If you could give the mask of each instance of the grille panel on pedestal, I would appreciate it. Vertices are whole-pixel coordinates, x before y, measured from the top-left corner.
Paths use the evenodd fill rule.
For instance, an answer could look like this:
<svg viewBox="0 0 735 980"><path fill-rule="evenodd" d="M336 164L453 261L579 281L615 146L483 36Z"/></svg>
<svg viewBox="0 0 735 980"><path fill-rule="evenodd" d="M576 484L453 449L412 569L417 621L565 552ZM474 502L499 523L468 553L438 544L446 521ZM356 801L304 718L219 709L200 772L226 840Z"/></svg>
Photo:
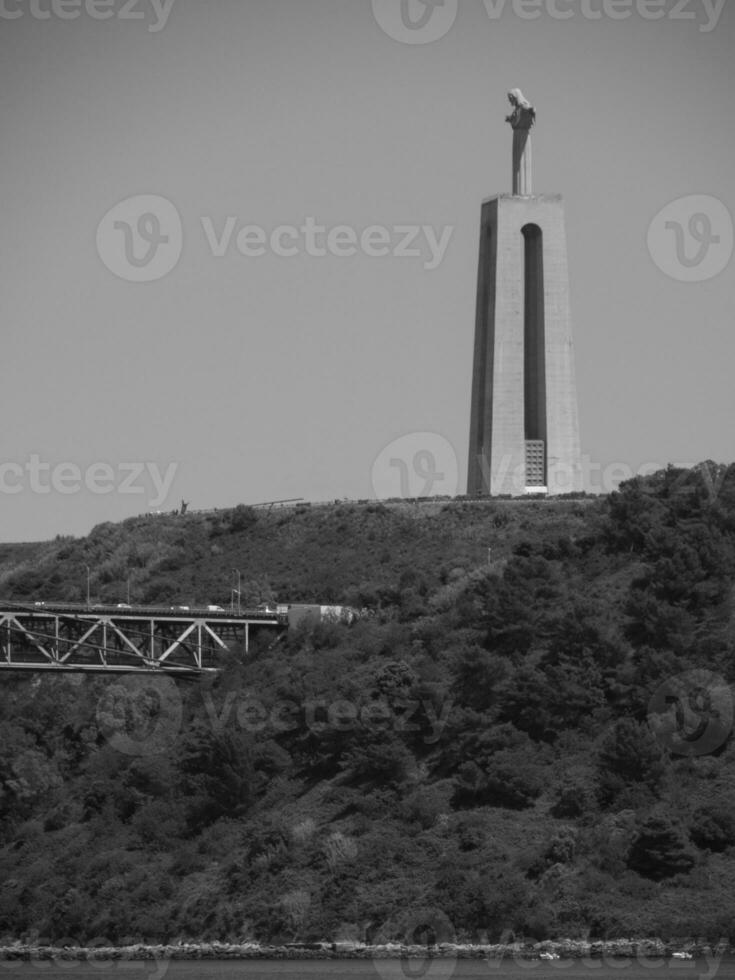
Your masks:
<svg viewBox="0 0 735 980"><path fill-rule="evenodd" d="M526 477L526 487L546 487L545 468L545 445L543 441L539 440L527 440L525 445Z"/></svg>

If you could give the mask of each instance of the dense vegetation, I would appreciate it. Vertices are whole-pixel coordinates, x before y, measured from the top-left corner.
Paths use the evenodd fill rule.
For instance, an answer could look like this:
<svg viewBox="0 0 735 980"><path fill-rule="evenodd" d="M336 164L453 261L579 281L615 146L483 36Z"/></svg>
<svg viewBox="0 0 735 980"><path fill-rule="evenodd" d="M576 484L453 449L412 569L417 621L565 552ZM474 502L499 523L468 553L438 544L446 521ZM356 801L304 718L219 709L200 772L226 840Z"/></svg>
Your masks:
<svg viewBox="0 0 735 980"><path fill-rule="evenodd" d="M264 636L248 657L233 649L215 678L165 685L103 677L0 677L0 937L106 940L391 938L422 922L445 923L460 938L656 935L726 937L735 918L735 765L730 687L735 679L735 469L709 465L632 480L606 500L337 506L267 514L245 508L210 516L164 517L98 527L85 539L0 549L0 592L7 598L81 599L90 565L95 600L124 602L129 579L134 602L229 602L234 568L241 570L247 601L342 601L364 610L356 625L306 624L275 641Z"/></svg>

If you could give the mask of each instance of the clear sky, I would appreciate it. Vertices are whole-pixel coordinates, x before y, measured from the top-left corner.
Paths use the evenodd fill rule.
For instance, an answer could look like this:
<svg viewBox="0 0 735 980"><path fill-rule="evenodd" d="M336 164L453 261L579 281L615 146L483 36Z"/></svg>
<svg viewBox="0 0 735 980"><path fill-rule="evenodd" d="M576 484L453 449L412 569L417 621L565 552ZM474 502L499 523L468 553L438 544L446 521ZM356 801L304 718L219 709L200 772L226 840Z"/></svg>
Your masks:
<svg viewBox="0 0 735 980"><path fill-rule="evenodd" d="M0 231L3 357L0 541L86 533L94 524L189 502L196 509L301 497L314 501L369 497L387 486L391 459L426 448L446 474L453 451L463 493L467 459L480 201L511 189L507 89L519 86L538 109L534 146L536 190L565 196L582 445L596 489L602 489L596 467L733 460L735 334L731 214L735 213L734 0L604 0L457 0L433 9L420 0L175 0L170 8L140 0L0 0L0 191L4 205ZM120 201L150 194L138 230L134 204L108 214ZM401 226L418 226L411 255L400 255ZM335 231L331 244L302 230L307 220ZM159 247L162 267L145 265L147 250ZM655 235L648 229L668 204ZM678 224L684 252L674 251Z"/></svg>

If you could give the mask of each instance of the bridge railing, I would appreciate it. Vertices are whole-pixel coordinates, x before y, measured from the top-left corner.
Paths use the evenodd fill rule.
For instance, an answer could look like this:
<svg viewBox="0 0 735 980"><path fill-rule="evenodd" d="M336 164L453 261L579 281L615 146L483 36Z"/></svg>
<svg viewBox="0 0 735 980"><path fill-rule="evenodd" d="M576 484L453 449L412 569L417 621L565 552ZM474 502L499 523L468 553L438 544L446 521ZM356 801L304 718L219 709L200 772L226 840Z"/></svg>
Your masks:
<svg viewBox="0 0 735 980"><path fill-rule="evenodd" d="M17 600L4 601L0 598L0 610L41 615L45 614L68 613L77 616L113 616L121 618L134 618L138 616L142 618L158 618L269 621L283 618L285 613L274 609L270 610L242 608L238 611L223 609L214 609L204 606L155 606L124 604L93 604L50 601L21 602Z"/></svg>

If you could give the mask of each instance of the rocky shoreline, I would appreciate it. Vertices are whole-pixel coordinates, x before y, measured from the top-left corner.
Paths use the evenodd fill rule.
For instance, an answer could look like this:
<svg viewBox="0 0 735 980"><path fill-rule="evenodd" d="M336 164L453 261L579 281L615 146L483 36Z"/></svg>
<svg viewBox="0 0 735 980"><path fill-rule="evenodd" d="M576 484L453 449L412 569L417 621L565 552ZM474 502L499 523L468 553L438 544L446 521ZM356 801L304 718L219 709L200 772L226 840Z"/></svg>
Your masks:
<svg viewBox="0 0 735 980"><path fill-rule="evenodd" d="M627 959L696 958L716 959L733 954L733 946L722 941L715 946L692 940L673 944L654 939L633 940L622 939L596 942L568 940L491 945L443 943L432 946L420 946L392 943L370 946L357 943L296 943L274 946L251 943L188 943L152 945L142 944L120 947L103 945L87 947L41 945L18 942L0 947L0 961L78 961L102 962L119 960L138 961L194 960L361 959L407 957L548 960L586 959L623 958Z"/></svg>

